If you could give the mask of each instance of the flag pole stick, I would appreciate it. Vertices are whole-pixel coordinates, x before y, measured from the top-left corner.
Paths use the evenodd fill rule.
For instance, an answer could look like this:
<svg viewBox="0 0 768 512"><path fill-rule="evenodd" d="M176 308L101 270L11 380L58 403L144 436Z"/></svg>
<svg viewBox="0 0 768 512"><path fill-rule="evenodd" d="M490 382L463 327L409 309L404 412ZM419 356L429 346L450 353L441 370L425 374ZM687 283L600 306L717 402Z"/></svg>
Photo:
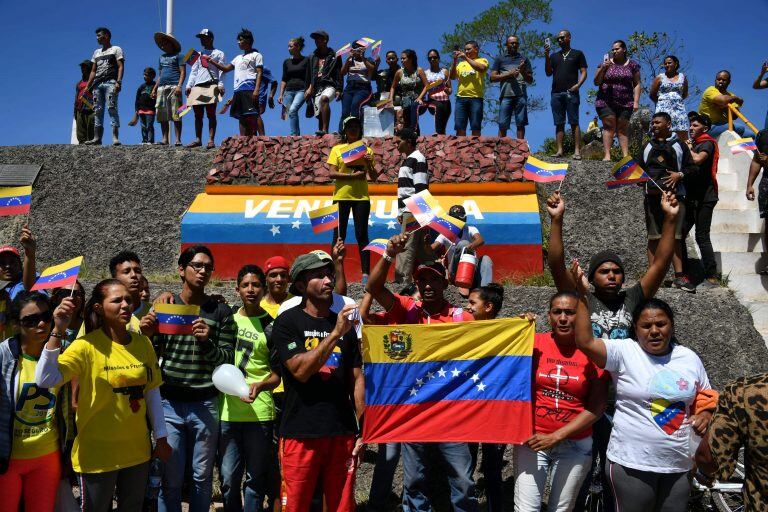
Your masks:
<svg viewBox="0 0 768 512"><path fill-rule="evenodd" d="M561 191L562 185L565 180L565 175L562 180L561 179L557 190L558 193L562 192Z"/></svg>
<svg viewBox="0 0 768 512"><path fill-rule="evenodd" d="M665 192L665 190L661 188L657 182L652 178L649 176L648 176L650 181L663 193Z"/></svg>

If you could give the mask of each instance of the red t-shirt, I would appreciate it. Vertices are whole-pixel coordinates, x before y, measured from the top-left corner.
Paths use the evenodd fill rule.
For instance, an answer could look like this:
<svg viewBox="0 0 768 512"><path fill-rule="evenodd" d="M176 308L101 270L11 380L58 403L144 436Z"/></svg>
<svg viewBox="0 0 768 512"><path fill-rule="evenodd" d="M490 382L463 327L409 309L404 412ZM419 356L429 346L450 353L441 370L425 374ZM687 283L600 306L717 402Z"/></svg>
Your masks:
<svg viewBox="0 0 768 512"><path fill-rule="evenodd" d="M391 309L385 313L386 323L391 325L394 324L424 324L457 322L474 320L473 316L459 307L454 307L446 301L443 308L438 314L430 315L422 308L422 301L416 301L411 297L394 294L395 301Z"/></svg>
<svg viewBox="0 0 768 512"><path fill-rule="evenodd" d="M577 349L575 345L568 347L557 345L550 332L535 334L533 357L534 407L534 428L536 433L550 434L567 424L585 409L592 380L597 378L610 379L610 374L602 370L589 360L585 354ZM590 427L570 436L570 439L583 439L591 435L592 429Z"/></svg>

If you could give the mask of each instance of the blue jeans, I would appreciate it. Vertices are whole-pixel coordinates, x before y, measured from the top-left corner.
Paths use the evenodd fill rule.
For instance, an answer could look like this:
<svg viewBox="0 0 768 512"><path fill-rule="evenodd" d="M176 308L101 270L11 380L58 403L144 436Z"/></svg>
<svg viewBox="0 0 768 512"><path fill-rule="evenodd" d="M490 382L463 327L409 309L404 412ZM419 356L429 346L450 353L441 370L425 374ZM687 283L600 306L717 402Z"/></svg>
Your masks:
<svg viewBox="0 0 768 512"><path fill-rule="evenodd" d="M467 443L435 443L447 466L446 470L451 491L451 500L454 512L475 512L479 509L475 491L475 484L472 478L472 457ZM435 462L427 459L427 448L430 443L402 443L404 476L403 505L403 512L432 512L432 507L425 493L427 486L427 467Z"/></svg>
<svg viewBox="0 0 768 512"><path fill-rule="evenodd" d="M93 87L94 106L95 118L94 126L97 128L103 127L104 117L104 110L106 104L111 120L111 127L120 127L117 104L118 94L115 92L116 80L108 80L98 84Z"/></svg>
<svg viewBox="0 0 768 512"><path fill-rule="evenodd" d="M154 143L154 124L155 114L139 114L139 118L141 127L142 143Z"/></svg>
<svg viewBox="0 0 768 512"><path fill-rule="evenodd" d="M501 98L499 108L498 121L499 129L504 131L508 130L511 124L512 116L514 115L515 124L518 128L523 127L528 125L527 106L527 96L514 96Z"/></svg>
<svg viewBox="0 0 768 512"><path fill-rule="evenodd" d="M712 137L716 139L723 133L728 130L728 123L713 125L707 133ZM741 125L734 125L734 131L741 137L743 137L745 133L745 126Z"/></svg>
<svg viewBox="0 0 768 512"><path fill-rule="evenodd" d="M371 483L367 511L371 512L388 509L388 499L392 491L392 485L397 466L401 453L401 443L378 444L378 452Z"/></svg>
<svg viewBox="0 0 768 512"><path fill-rule="evenodd" d="M555 126L565 126L567 117L567 122L572 126L578 126L579 122L579 109L580 99L579 92L573 92L566 91L562 92L551 92L551 107Z"/></svg>
<svg viewBox="0 0 768 512"><path fill-rule="evenodd" d="M371 96L372 92L370 84L352 82L352 84L348 83L344 89L341 97L342 109L341 117L339 123L339 132L343 132L343 122L347 117L352 116L356 117L362 120L361 107L363 102Z"/></svg>
<svg viewBox="0 0 768 512"><path fill-rule="evenodd" d="M286 90L283 96L283 105L286 110L286 114L290 123L290 136L300 136L299 115L299 110L305 99L305 90L300 90L294 91L290 90Z"/></svg>
<svg viewBox="0 0 768 512"><path fill-rule="evenodd" d="M479 286L484 286L493 281L493 262L489 256L483 254L482 258L478 256L476 266L472 289ZM446 254L446 261L448 262L449 276L451 283L455 277L459 262L460 257L463 249L470 245L470 242L461 239L457 244L452 245L448 250Z"/></svg>
<svg viewBox="0 0 768 512"><path fill-rule="evenodd" d="M173 451L171 457L164 466L163 482L158 507L159 512L181 512L181 490L189 458L191 459L192 475L189 500L189 512L208 512L211 502L213 470L219 434L218 399L214 398L195 402L187 402L163 399L163 409L168 435L167 440Z"/></svg>
<svg viewBox="0 0 768 512"><path fill-rule="evenodd" d="M271 464L275 463L272 438L273 422L235 422L221 421L219 455L221 459L221 474L223 502L225 512L242 512L241 487L244 469L246 474L244 493L245 499L245 510L250 511L261 510L267 490L268 474Z"/></svg>
<svg viewBox="0 0 768 512"><path fill-rule="evenodd" d="M466 131L468 121L470 126L471 131L480 131L482 127L483 115L483 98L473 98L457 97L455 102L454 121L454 127L455 131Z"/></svg>

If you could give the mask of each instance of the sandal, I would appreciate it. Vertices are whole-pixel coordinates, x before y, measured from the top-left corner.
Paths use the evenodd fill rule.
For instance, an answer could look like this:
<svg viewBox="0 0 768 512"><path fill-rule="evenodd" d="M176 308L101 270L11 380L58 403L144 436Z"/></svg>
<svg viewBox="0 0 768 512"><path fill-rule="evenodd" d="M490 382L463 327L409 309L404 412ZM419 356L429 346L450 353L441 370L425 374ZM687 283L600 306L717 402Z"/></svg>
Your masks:
<svg viewBox="0 0 768 512"><path fill-rule="evenodd" d="M211 149L216 147L215 143L213 141L209 141L206 146L207 149Z"/></svg>
<svg viewBox="0 0 768 512"><path fill-rule="evenodd" d="M201 147L202 145L203 144L199 141L194 141L186 145L187 148L192 148Z"/></svg>
<svg viewBox="0 0 768 512"><path fill-rule="evenodd" d="M159 142L155 142L154 145L163 146L167 146L168 144L168 142L158 141Z"/></svg>
<svg viewBox="0 0 768 512"><path fill-rule="evenodd" d="M582 158L580 154L578 155L574 154L572 157L573 160L577 160L578 161L582 160Z"/></svg>
<svg viewBox="0 0 768 512"><path fill-rule="evenodd" d="M175 145L173 146L177 147L181 147L184 145L180 142L177 142L173 144Z"/></svg>

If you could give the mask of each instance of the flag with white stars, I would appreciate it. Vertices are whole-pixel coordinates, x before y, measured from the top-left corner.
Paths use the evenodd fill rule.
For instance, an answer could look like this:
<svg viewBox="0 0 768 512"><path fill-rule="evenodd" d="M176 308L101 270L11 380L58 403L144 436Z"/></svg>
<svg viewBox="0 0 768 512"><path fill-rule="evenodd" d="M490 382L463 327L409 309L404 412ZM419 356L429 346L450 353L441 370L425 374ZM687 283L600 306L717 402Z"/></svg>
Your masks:
<svg viewBox="0 0 768 512"><path fill-rule="evenodd" d="M522 443L532 435L531 367L535 324L526 320L517 318L487 321L389 326L366 325L363 329L363 346L366 408L363 432L364 442L461 442Z"/></svg>

